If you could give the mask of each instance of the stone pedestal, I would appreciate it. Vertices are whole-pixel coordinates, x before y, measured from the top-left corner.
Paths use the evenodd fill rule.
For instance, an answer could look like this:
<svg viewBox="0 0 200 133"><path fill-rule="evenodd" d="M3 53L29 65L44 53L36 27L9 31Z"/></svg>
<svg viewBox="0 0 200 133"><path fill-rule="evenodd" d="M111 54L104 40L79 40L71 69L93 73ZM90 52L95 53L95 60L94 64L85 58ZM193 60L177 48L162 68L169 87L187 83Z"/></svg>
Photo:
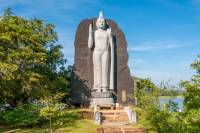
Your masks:
<svg viewBox="0 0 200 133"><path fill-rule="evenodd" d="M91 95L92 97L90 103L90 107L101 106L114 106L115 104L112 92L108 92L110 91L106 92L92 92Z"/></svg>

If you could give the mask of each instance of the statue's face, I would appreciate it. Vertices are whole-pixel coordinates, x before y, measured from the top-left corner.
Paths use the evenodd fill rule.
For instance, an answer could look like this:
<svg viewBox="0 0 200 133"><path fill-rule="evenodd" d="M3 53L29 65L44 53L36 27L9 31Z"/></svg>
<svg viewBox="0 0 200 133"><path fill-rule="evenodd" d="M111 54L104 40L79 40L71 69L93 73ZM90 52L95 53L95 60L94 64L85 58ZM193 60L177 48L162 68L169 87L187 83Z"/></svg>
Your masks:
<svg viewBox="0 0 200 133"><path fill-rule="evenodd" d="M105 19L97 19L96 25L98 29L100 28L101 29L105 29L105 24L106 26Z"/></svg>

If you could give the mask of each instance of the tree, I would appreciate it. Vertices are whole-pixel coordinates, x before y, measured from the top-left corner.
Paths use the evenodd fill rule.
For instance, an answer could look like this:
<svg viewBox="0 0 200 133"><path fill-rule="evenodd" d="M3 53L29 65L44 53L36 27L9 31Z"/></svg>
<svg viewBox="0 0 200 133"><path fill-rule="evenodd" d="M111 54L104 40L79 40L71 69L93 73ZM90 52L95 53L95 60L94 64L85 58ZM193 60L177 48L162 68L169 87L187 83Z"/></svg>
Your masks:
<svg viewBox="0 0 200 133"><path fill-rule="evenodd" d="M44 21L39 19L27 19L17 16L13 15L10 9L7 9L1 17L0 22L0 103L9 103L15 106L19 103L23 103L32 100L39 99L45 95L46 95L60 91L66 93L69 91L69 78L68 70L65 65L66 61L63 57L63 53L61 52L62 46L58 44L58 40L54 25L48 24Z"/></svg>
<svg viewBox="0 0 200 133"><path fill-rule="evenodd" d="M181 85L185 88L184 99L184 108L183 112L178 112L177 105L177 104L171 101L163 107L162 108L158 102L156 103L157 96L153 94L158 94L156 93L148 93L151 92L157 92L157 87L154 86L154 84L147 80L139 80L137 83L137 88L136 95L138 99L139 107L140 107L144 110L143 115L141 112L140 116L144 116L151 126L151 128L149 128L159 133L161 132L164 133L180 133L184 132L189 133L195 133L200 131L200 77L200 54L197 59L190 66L198 72L192 77L191 81L183 81ZM152 90L150 91L145 91L147 90ZM145 113L147 114L145 117Z"/></svg>
<svg viewBox="0 0 200 133"><path fill-rule="evenodd" d="M59 115L59 113L61 113L60 107L64 104L60 103L60 101L65 94L63 93L57 93L50 96L46 97L45 97L39 101L43 104L44 104L44 107L40 109L40 113L39 115L44 118L49 120L50 132L52 132L52 119Z"/></svg>
<svg viewBox="0 0 200 133"><path fill-rule="evenodd" d="M136 83L136 95L138 103L138 106L144 109L144 108L148 108L149 106L150 105L155 104L156 101L157 103L158 89L155 85L156 84L152 83L149 79L139 79Z"/></svg>
<svg viewBox="0 0 200 133"><path fill-rule="evenodd" d="M192 77L191 81L183 81L182 84L185 89L186 89L186 93L184 95L184 104L186 108L186 109L190 110L188 109L199 109L200 107L200 54L197 59L196 61L195 59L195 62L191 64L191 67L197 71L197 74Z"/></svg>
<svg viewBox="0 0 200 133"><path fill-rule="evenodd" d="M167 132L175 133L180 132L180 133L184 132L189 133L195 133L200 131L200 56L198 56L197 60L193 61L195 62L191 64L191 67L197 71L197 74L192 77L191 81L184 81L180 84L184 87L186 91L183 96L184 96L184 108L183 112L177 112L176 104L172 103L168 103L167 108L165 108L162 110L156 106L152 106L152 108L149 112L149 119L151 124L155 131L159 132L163 132L169 133ZM172 108L174 112L171 111L171 107Z"/></svg>
<svg viewBox="0 0 200 133"><path fill-rule="evenodd" d="M138 101L138 107L136 111L138 115L139 119L139 124L141 120L141 122L144 122L144 125L148 130L160 133L175 133L184 131L182 125L181 127L180 121L178 117L179 112L177 112L177 104L171 101L169 103L162 107L159 102L159 94L160 88L159 88L153 83L148 79L139 79L136 83L136 94Z"/></svg>
<svg viewBox="0 0 200 133"><path fill-rule="evenodd" d="M184 81L183 80L182 85L186 90L186 92L184 94L184 98L185 114L184 118L186 127L189 132L196 132L200 131L200 96L200 54L195 61L191 65L192 68L196 70L197 74L192 77L191 81Z"/></svg>

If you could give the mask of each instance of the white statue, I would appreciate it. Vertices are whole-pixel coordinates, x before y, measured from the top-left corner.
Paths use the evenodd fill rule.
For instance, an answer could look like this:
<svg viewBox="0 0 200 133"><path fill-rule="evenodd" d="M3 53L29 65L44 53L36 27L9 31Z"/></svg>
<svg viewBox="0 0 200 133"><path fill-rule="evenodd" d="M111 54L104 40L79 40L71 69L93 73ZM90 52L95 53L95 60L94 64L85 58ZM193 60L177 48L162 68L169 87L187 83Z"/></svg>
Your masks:
<svg viewBox="0 0 200 133"><path fill-rule="evenodd" d="M92 26L90 23L89 30L88 46L90 49L94 48L93 54L93 58L94 78L94 82L93 89L97 90L99 92L104 91L102 92L106 92L114 89L114 52L113 39L111 31L111 28L107 28L106 30L106 22L103 16L103 13L101 12L100 11L99 16L96 22L96 29L93 33Z"/></svg>

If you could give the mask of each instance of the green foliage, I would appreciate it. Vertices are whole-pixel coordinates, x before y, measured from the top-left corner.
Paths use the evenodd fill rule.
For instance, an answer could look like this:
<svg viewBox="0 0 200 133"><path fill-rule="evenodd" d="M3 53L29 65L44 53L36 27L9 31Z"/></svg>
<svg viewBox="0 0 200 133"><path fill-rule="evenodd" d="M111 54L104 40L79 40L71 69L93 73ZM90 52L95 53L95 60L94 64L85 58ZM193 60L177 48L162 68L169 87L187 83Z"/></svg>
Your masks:
<svg viewBox="0 0 200 133"><path fill-rule="evenodd" d="M169 101L169 103L162 107L159 102L159 98L160 88L156 87L150 80L146 79L139 79L136 85L136 90L137 88L136 94L138 101L138 107L141 107L138 109L137 107L136 111L138 115L139 123L143 122L144 125L147 130L148 128L148 130L160 133L181 133L184 131L184 127L181 123L182 117L179 116L179 112L176 111L178 111L177 104L171 101Z"/></svg>
<svg viewBox="0 0 200 133"><path fill-rule="evenodd" d="M44 105L43 109L42 107L40 111L40 116L41 116L47 119L50 119L57 116L58 114L59 116L60 107L64 104L60 103L59 102L65 94L61 93L58 93L53 95L45 97L41 100L42 105L43 103Z"/></svg>
<svg viewBox="0 0 200 133"><path fill-rule="evenodd" d="M81 117L80 116L78 111L76 110L62 110L56 118L55 117L52 125L55 127L57 127L65 124L77 122L75 121L80 120Z"/></svg>
<svg viewBox="0 0 200 133"><path fill-rule="evenodd" d="M161 110L159 107L152 107L150 111L148 112L148 116L147 118L150 122L153 128L153 130L159 133L183 133L185 130L184 126L182 125L181 120L179 117L180 117L180 113L178 112L171 112L170 108L165 108Z"/></svg>
<svg viewBox="0 0 200 133"><path fill-rule="evenodd" d="M66 61L61 50L62 46L58 44L57 34L54 30L55 26L39 19L26 19L12 14L11 9L7 9L4 14L1 18L0 23L0 103L8 103L15 106L19 103L26 103L31 100L39 99L45 95L48 95L53 93L60 92L69 93L69 81L70 77L68 69L65 67Z"/></svg>
<svg viewBox="0 0 200 133"><path fill-rule="evenodd" d="M158 97L158 88L148 79L139 79L136 83L136 95L138 103L138 106L144 109L149 109L147 108L151 105L153 105L158 102L157 95Z"/></svg>
<svg viewBox="0 0 200 133"><path fill-rule="evenodd" d="M82 119L82 120L77 121L73 123L66 123L63 125L62 126L58 126L54 131L56 133L70 133L68 132L73 133L95 133L97 128L100 126L94 124L93 120ZM3 129L3 132L8 133L49 133L46 128L45 125L44 127L36 128L21 128L13 129L9 129L5 131Z"/></svg>
<svg viewBox="0 0 200 133"><path fill-rule="evenodd" d="M182 113L178 112L177 111L177 105L172 102L169 103L166 107L162 109L156 106L152 106L152 107L149 111L149 116L148 118L150 121L154 130L158 132L166 133L170 132L171 133L183 133L181 132L190 133L195 133L200 131L200 56L198 56L198 60L194 60L196 61L191 65L192 67L193 68L197 70L197 74L192 77L191 81L184 81L180 84L186 89L186 91L183 96L184 96L184 109Z"/></svg>
<svg viewBox="0 0 200 133"><path fill-rule="evenodd" d="M184 108L183 112L178 112L177 105L171 101L166 105L163 107L159 107L159 103L155 104L143 104L147 107L139 106L144 109L148 107L148 111L147 108L145 111L147 115L146 114L146 119L148 120L150 124L152 129L157 132L160 133L195 133L200 131L200 77L200 56L198 56L198 60L194 60L196 61L191 65L192 67L193 68L197 70L197 74L192 77L191 81L183 81L182 84L186 91L183 96L184 96ZM143 102L145 103L145 101L149 103L149 100L145 98L147 94L148 97L153 97L157 95L153 95L149 96L150 93L146 93L149 91L139 91L143 92L139 95L141 100L142 97L143 99L142 104ZM141 88L145 88L143 84L145 83L148 84L144 81L138 85Z"/></svg>
<svg viewBox="0 0 200 133"><path fill-rule="evenodd" d="M189 130L187 131L192 133L195 132L199 132L200 130L200 109L192 109L188 111L187 111L184 118L186 129Z"/></svg>
<svg viewBox="0 0 200 133"><path fill-rule="evenodd" d="M183 81L182 83L183 87L187 90L186 91L184 94L184 104L186 108L186 109L190 110L188 109L199 109L200 107L200 84L197 83L193 81Z"/></svg>
<svg viewBox="0 0 200 133"><path fill-rule="evenodd" d="M33 126L38 125L41 121L41 119L39 115L38 114L38 110L39 110L37 106L33 105L24 105L22 106L18 106L12 110L6 111L2 113L2 116L1 123L7 124L11 126L12 127L22 127Z"/></svg>
<svg viewBox="0 0 200 133"><path fill-rule="evenodd" d="M193 61L195 62L191 64L191 67L197 71L197 74L192 77L191 81L184 81L183 80L182 85L186 90L186 92L184 94L184 103L185 109L184 120L187 131L192 132L199 132L200 130L200 54L197 59L197 60Z"/></svg>
<svg viewBox="0 0 200 133"><path fill-rule="evenodd" d="M40 109L40 111L39 115L45 119L48 119L49 121L50 128L50 132L52 132L52 119L57 117L61 115L59 114L62 114L62 110L59 108L64 104L60 103L59 103L62 98L65 94L63 93L56 93L56 94L46 97L45 96L42 100L41 98L41 103L44 104L44 107Z"/></svg>
<svg viewBox="0 0 200 133"><path fill-rule="evenodd" d="M149 115L149 119L155 130L158 132L166 133L171 131L172 129L170 128L172 128L168 123L168 119L170 115L168 112L161 111L160 109L156 108L152 108Z"/></svg>

